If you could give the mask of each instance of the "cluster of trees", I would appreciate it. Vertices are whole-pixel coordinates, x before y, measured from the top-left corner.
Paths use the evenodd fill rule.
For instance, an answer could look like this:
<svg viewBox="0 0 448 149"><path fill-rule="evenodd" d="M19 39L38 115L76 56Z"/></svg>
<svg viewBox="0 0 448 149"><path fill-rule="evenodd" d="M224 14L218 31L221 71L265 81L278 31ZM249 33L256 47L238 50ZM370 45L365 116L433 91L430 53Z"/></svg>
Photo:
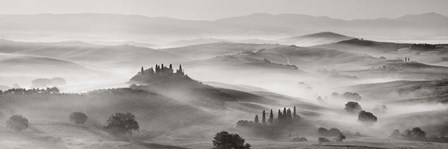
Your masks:
<svg viewBox="0 0 448 149"><path fill-rule="evenodd" d="M237 134L232 134L225 131L220 131L222 132L218 132L213 139L213 149L250 149L251 147L252 146L248 143L245 143L245 139L241 137Z"/></svg>
<svg viewBox="0 0 448 149"><path fill-rule="evenodd" d="M7 94L20 95L24 95L41 94L58 94L60 93L59 89L55 87L49 88L48 87L44 89L32 88L34 89L17 88L15 88L9 89L5 91L1 91L0 89L0 94Z"/></svg>
<svg viewBox="0 0 448 149"><path fill-rule="evenodd" d="M135 117L133 114L129 113L114 113L116 114L110 116L108 119L104 128L110 134L116 137L122 137L128 135L126 134L132 135L132 131L138 131L139 129L139 125L137 121L136 122ZM6 123L7 127L8 127L18 132L26 129L29 127L29 123L28 119L21 115L13 115L8 119ZM69 115L69 120L75 124L77 125L81 125L85 123L88 119L87 115L81 112L74 112Z"/></svg>
<svg viewBox="0 0 448 149"><path fill-rule="evenodd" d="M352 100L357 101L361 100L362 98L358 93L352 92L346 92L342 94L335 92L333 92L331 96L334 98L344 98L348 100Z"/></svg>
<svg viewBox="0 0 448 149"><path fill-rule="evenodd" d="M176 76L185 76L184 70L183 70L181 65L178 66L180 67L176 70L174 70L172 65L171 63L168 67L163 64L159 65L156 65L155 68L152 67L148 69L144 69L142 66L140 72L133 77L132 76L131 81L144 82L151 82L155 80L160 80L158 79Z"/></svg>
<svg viewBox="0 0 448 149"><path fill-rule="evenodd" d="M373 123L377 122L377 118L373 113L362 110L362 109L361 105L357 102L350 101L345 104L345 111L349 112L350 113L358 113L358 121L368 123ZM385 107L381 107L387 109L387 106L386 108L384 104L383 106Z"/></svg>
<svg viewBox="0 0 448 149"><path fill-rule="evenodd" d="M401 133L400 133L399 129L396 129L392 132L391 137L395 138L411 140L427 140L426 136L426 132L422 130L422 129L418 127L415 127L411 129L412 130L407 129Z"/></svg>
<svg viewBox="0 0 448 149"><path fill-rule="evenodd" d="M415 127L413 128L404 130L401 134L399 129L395 129L391 134L391 136L392 138L408 140L417 141L424 141L435 142L448 143L448 138L445 132L442 132L438 135L440 136L434 135L430 135L429 137L425 131L424 131L419 127Z"/></svg>
<svg viewBox="0 0 448 149"><path fill-rule="evenodd" d="M346 140L346 137L339 129L335 128L328 129L321 127L320 126L317 130L319 136L324 136L320 138L322 138L326 139L326 138L323 137L334 137L335 141L340 142L342 142L345 138ZM330 142L329 141L327 138L328 141L324 141L326 142ZM318 140L319 142L321 141L319 140Z"/></svg>
<svg viewBox="0 0 448 149"><path fill-rule="evenodd" d="M419 43L421 44L412 44L410 48L413 49L423 49L421 48L428 49L433 49L437 48L437 45L424 43Z"/></svg>

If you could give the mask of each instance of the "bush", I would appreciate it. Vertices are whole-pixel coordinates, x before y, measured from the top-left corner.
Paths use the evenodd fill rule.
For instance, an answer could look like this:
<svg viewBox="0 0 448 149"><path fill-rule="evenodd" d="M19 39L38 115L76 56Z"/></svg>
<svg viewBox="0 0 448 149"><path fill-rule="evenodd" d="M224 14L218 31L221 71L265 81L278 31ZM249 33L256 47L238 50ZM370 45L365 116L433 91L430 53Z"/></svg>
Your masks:
<svg viewBox="0 0 448 149"><path fill-rule="evenodd" d="M135 117L133 114L129 113L117 113L111 116L110 116L106 123L105 129L109 131L109 133L116 136L120 136L125 134L129 134L132 135L132 131L138 131L139 129L139 125L137 121L136 122Z"/></svg>
<svg viewBox="0 0 448 149"><path fill-rule="evenodd" d="M251 147L249 143L245 143L245 140L242 138L237 134L231 134L225 131L224 131L217 133L213 139L214 139L213 142L214 149L250 149L250 147Z"/></svg>
<svg viewBox="0 0 448 149"><path fill-rule="evenodd" d="M304 137L296 137L294 138L290 141L297 142L304 142L309 141Z"/></svg>
<svg viewBox="0 0 448 149"><path fill-rule="evenodd" d="M84 124L88 118L86 115L86 114L79 112L75 112L71 113L69 117L70 121L76 124L76 125L80 124Z"/></svg>
<svg viewBox="0 0 448 149"><path fill-rule="evenodd" d="M362 111L360 113L359 111L358 120L358 121L372 123L377 122L377 117L371 113L370 112Z"/></svg>
<svg viewBox="0 0 448 149"><path fill-rule="evenodd" d="M326 138L322 137L319 137L318 140L319 143L328 142L330 142L330 140Z"/></svg>
<svg viewBox="0 0 448 149"><path fill-rule="evenodd" d="M347 102L345 105L345 110L348 112L353 113L357 113L361 111L362 109L360 105L358 104L360 103L354 102Z"/></svg>
<svg viewBox="0 0 448 149"><path fill-rule="evenodd" d="M14 115L10 117L6 123L7 123L7 127L8 127L16 131L21 131L28 128L29 126L28 120L24 117L20 115Z"/></svg>

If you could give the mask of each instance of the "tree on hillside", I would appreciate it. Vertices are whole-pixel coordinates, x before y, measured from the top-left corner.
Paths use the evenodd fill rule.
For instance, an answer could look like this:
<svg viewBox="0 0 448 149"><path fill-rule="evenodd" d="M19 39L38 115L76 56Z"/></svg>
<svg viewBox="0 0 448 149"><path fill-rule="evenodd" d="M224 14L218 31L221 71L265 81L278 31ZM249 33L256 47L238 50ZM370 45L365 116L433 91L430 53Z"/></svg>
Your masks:
<svg viewBox="0 0 448 149"><path fill-rule="evenodd" d="M72 113L71 113L69 117L70 121L76 124L76 125L83 124L85 123L88 118L87 115L81 112L74 112Z"/></svg>
<svg viewBox="0 0 448 149"><path fill-rule="evenodd" d="M237 134L231 134L225 131L224 131L217 133L213 139L213 143L214 149L250 149L250 147L251 147L249 143L245 143L245 140Z"/></svg>
<svg viewBox="0 0 448 149"><path fill-rule="evenodd" d="M369 112L367 112L363 110L364 111L359 112L358 119L358 121L365 122L374 123L372 122L377 122L377 117L371 113Z"/></svg>
<svg viewBox="0 0 448 149"><path fill-rule="evenodd" d="M410 131L408 131L406 135L405 136L405 137L413 139L417 139L422 140L420 139L425 139L426 135L426 131L425 133L420 127L416 127L414 128Z"/></svg>
<svg viewBox="0 0 448 149"><path fill-rule="evenodd" d="M360 107L359 103L355 102L348 102L345 104L345 108L344 108L347 112L352 113L357 113L362 110L361 105Z"/></svg>
<svg viewBox="0 0 448 149"><path fill-rule="evenodd" d="M6 123L8 127L18 132L28 128L29 126L29 124L28 119L20 115L14 115L12 116L8 119Z"/></svg>
<svg viewBox="0 0 448 149"><path fill-rule="evenodd" d="M133 114L129 113L115 113L114 115L110 116L106 123L105 129L108 130L109 133L116 136L120 136L125 134L129 134L132 135L132 131L138 131L139 129L139 125L137 121L136 122L135 117Z"/></svg>

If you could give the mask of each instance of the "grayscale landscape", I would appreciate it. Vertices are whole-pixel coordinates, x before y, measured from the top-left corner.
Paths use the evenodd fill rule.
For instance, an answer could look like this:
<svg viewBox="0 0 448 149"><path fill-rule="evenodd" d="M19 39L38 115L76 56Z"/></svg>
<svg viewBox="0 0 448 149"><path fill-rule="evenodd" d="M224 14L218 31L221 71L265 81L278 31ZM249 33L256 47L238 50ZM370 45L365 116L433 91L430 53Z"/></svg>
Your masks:
<svg viewBox="0 0 448 149"><path fill-rule="evenodd" d="M348 0L335 1L319 0L274 1L268 0L194 0L190 1L172 0L163 1L149 0L101 0L89 1L85 0L61 2L56 0L27 1L0 0L0 149L211 149L404 149L448 149L448 2L441 0L392 0L388 1Z"/></svg>

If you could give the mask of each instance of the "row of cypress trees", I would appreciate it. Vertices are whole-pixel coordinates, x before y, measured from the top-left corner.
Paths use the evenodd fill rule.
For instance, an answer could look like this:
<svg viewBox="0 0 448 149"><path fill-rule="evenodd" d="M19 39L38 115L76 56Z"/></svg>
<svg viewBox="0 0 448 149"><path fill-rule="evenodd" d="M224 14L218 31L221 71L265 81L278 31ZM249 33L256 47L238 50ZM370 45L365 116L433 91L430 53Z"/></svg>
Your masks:
<svg viewBox="0 0 448 149"><path fill-rule="evenodd" d="M277 121L276 122L281 123L286 121L290 121L291 120L300 118L300 117L297 113L295 105L292 112L290 108L287 109L285 106L283 109L283 113L281 109L278 110L278 112ZM267 111L263 110L262 115L262 119L261 123L264 124L272 124L275 122L274 120L274 114L272 108L270 111L269 117L266 122L266 112ZM260 123L258 115L256 115L254 121L256 123Z"/></svg>

